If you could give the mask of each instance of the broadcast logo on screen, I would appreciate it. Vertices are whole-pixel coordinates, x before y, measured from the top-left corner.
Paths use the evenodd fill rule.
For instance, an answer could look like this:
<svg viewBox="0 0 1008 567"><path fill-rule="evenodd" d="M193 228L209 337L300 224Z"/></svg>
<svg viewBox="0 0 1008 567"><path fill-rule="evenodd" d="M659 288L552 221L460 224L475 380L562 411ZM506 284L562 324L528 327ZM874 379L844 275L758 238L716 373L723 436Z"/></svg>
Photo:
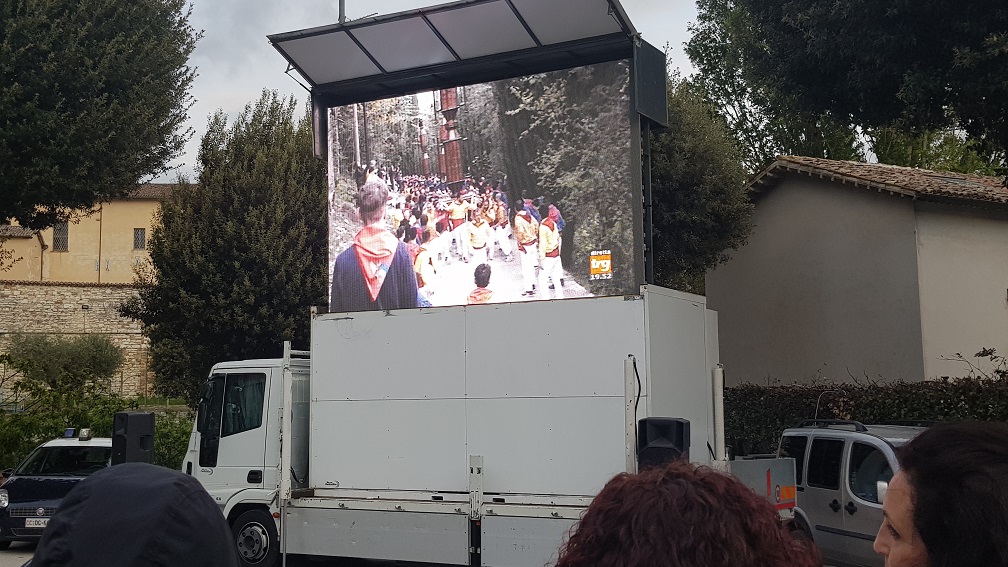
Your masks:
<svg viewBox="0 0 1008 567"><path fill-rule="evenodd" d="M611 250L592 250L590 257L590 280L597 280L612 279L612 267Z"/></svg>

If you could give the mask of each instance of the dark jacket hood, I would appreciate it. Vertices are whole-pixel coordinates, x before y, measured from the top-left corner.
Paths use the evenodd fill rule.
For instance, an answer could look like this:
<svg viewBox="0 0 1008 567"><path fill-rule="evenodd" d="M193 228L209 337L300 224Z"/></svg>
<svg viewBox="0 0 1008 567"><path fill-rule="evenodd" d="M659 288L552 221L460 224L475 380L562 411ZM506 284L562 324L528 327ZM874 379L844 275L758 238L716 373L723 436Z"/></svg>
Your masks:
<svg viewBox="0 0 1008 567"><path fill-rule="evenodd" d="M73 488L52 517L42 535L30 565L34 567L64 566L69 567L101 566L114 567L163 566L208 567L229 567L238 565L230 530L219 508L197 480L180 472L145 463L124 463L96 472Z"/></svg>

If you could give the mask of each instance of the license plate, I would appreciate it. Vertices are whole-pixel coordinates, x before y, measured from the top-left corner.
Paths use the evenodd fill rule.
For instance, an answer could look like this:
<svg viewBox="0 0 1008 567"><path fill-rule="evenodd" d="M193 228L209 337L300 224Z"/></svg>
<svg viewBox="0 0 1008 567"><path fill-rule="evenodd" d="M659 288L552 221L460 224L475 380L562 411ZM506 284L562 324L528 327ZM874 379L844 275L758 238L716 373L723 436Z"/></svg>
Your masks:
<svg viewBox="0 0 1008 567"><path fill-rule="evenodd" d="M49 518L25 518L25 528L43 528L47 525Z"/></svg>

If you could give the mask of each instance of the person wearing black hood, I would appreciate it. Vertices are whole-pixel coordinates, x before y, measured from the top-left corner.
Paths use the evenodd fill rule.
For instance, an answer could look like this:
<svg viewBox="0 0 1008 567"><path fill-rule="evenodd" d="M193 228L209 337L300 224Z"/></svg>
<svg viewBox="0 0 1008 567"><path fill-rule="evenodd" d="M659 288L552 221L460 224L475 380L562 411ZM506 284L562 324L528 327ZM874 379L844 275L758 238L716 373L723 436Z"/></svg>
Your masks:
<svg viewBox="0 0 1008 567"><path fill-rule="evenodd" d="M34 557L22 567L83 567L87 566L124 567L154 566L219 567L238 566L238 561L230 530L219 508L197 480L181 472L146 463L123 463L96 472L72 488L50 520L37 546Z"/></svg>

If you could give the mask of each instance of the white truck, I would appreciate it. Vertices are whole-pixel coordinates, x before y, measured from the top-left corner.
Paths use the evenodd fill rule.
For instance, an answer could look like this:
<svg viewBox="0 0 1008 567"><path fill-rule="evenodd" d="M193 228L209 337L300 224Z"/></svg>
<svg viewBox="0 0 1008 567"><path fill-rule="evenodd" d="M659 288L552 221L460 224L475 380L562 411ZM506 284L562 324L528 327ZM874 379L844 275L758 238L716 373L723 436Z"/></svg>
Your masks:
<svg viewBox="0 0 1008 567"><path fill-rule="evenodd" d="M215 364L205 389L183 468L202 482L229 520L243 565L277 566L283 553L448 565L531 566L553 562L565 536L602 485L618 472L637 470L639 449L676 452L675 440L645 430L642 419L664 417L687 419L688 451L692 461L707 462L724 448L716 427L717 323L704 298L646 284L639 295L377 312L311 314L311 355L286 348L284 358ZM732 462L741 477L785 510L794 506L794 460Z"/></svg>

